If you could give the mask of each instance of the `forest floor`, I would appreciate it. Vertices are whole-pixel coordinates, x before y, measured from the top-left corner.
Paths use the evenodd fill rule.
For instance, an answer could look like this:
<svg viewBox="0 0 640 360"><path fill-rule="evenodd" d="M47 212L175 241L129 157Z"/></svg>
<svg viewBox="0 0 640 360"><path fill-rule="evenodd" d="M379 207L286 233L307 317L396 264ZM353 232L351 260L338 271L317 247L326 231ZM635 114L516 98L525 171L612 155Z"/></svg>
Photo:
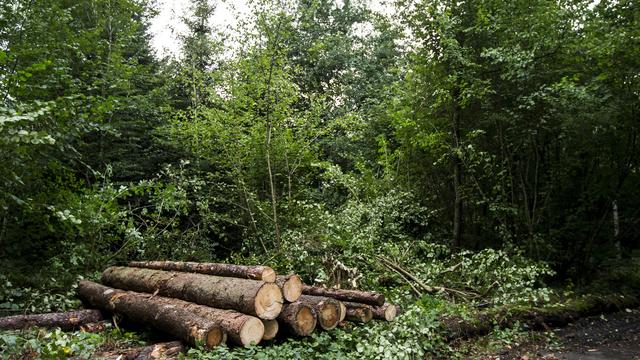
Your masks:
<svg viewBox="0 0 640 360"><path fill-rule="evenodd" d="M640 360L640 309L628 310L612 314L583 318L563 328L551 330L546 336L528 336L522 341L507 345L496 350L479 351L475 353L471 350L467 359L496 359L505 360L509 359L528 360L538 359L553 360Z"/></svg>

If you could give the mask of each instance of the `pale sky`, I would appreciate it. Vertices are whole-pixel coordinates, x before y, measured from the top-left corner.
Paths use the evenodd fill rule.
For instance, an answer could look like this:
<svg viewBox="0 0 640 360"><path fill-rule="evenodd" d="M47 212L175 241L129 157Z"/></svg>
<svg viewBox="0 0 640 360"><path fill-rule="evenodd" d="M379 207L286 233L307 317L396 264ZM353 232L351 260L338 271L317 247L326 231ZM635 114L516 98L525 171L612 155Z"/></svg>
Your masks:
<svg viewBox="0 0 640 360"><path fill-rule="evenodd" d="M153 36L152 44L159 57L169 55L174 56L178 55L179 49L178 34L182 33L187 30L180 18L188 11L189 4L189 0L156 0L159 13L151 22L150 31ZM222 30L227 27L233 27L238 24L238 20L247 15L249 10L248 3L246 0L229 0L222 2L217 2L216 11L210 21L217 28Z"/></svg>
<svg viewBox="0 0 640 360"><path fill-rule="evenodd" d="M180 19L188 10L189 0L156 0L159 13L151 22L150 31L153 36L152 45L157 52L158 57L169 56L177 56L179 53L179 42L176 35L184 32L186 28ZM246 18L250 11L249 6L250 0L225 0L221 1L216 1L217 6L214 15L211 19L211 23L216 28L222 30L235 27L240 19ZM392 11L392 7L388 5L382 0L368 0L367 3L371 9L390 15ZM337 3L342 1L336 0Z"/></svg>

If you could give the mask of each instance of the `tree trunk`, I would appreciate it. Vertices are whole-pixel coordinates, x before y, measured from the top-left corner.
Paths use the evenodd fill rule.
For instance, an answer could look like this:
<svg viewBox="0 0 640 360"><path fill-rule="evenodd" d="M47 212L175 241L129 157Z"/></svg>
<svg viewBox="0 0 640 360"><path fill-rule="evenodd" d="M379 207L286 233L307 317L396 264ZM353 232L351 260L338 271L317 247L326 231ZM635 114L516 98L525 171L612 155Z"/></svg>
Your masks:
<svg viewBox="0 0 640 360"><path fill-rule="evenodd" d="M306 295L311 295L329 297L342 301L356 302L379 306L384 304L385 300L385 296L379 293L354 290L332 289L307 285L303 285L302 289L302 293Z"/></svg>
<svg viewBox="0 0 640 360"><path fill-rule="evenodd" d="M285 330L298 336L307 336L311 334L315 328L317 321L315 309L298 301L293 303L284 304L282 311L278 317L278 321Z"/></svg>
<svg viewBox="0 0 640 360"><path fill-rule="evenodd" d="M267 283L260 281L183 272L176 272L156 270L142 268L110 267L105 270L102 275L102 282L113 287L128 290L151 293L156 293L161 296L176 298L220 309L226 309L235 310L245 314L256 316L263 319L274 319L281 312L283 300L281 290L275 283Z"/></svg>
<svg viewBox="0 0 640 360"><path fill-rule="evenodd" d="M130 267L146 268L159 270L174 271L189 272L228 277L245 278L243 279L260 280L266 282L274 282L276 278L276 273L272 268L265 266L250 266L229 264L213 263L180 262L172 261L134 261L129 263Z"/></svg>
<svg viewBox="0 0 640 360"><path fill-rule="evenodd" d="M121 350L93 354L93 358L98 358L104 360L171 360L178 359L180 354L183 353L185 349L181 342L177 341L160 343L152 345Z"/></svg>
<svg viewBox="0 0 640 360"><path fill-rule="evenodd" d="M199 307L206 311L207 307L195 305L181 300L114 289L96 283L82 280L79 284L77 289L79 297L91 305L116 313L124 315L134 321L149 325L179 338L192 345L201 343L210 348L222 344L226 339L226 335L220 326L205 317L195 315L192 311L194 307Z"/></svg>
<svg viewBox="0 0 640 360"><path fill-rule="evenodd" d="M293 275L281 276L277 276L275 281L282 291L284 299L289 302L294 302L298 300L302 293L302 286L303 284L299 276L292 274Z"/></svg>
<svg viewBox="0 0 640 360"><path fill-rule="evenodd" d="M258 344L263 339L265 332L265 328L262 321L258 318L231 310L223 310L192 304L187 309L195 315L205 318L212 321L223 329L227 334L229 340L236 344L246 346L252 344ZM276 321L274 320L264 320L267 321Z"/></svg>
<svg viewBox="0 0 640 360"><path fill-rule="evenodd" d="M26 315L17 315L0 318L0 329L5 330L11 330L24 329L32 327L38 327L49 328L58 327L65 331L74 330L78 329L83 325L102 321L104 318L99 310L78 310L66 312Z"/></svg>
<svg viewBox="0 0 640 360"><path fill-rule="evenodd" d="M262 338L262 340L271 340L275 338L277 334L279 329L279 325L277 320L262 320L264 327L264 334Z"/></svg>
<svg viewBox="0 0 640 360"><path fill-rule="evenodd" d="M386 303L381 306L373 306L372 309L374 319L377 319L389 321L393 321L397 315L397 306L389 303Z"/></svg>
<svg viewBox="0 0 640 360"><path fill-rule="evenodd" d="M453 96L453 101L455 102L452 119L453 145L453 160L454 194L455 192L454 205L453 232L453 245L456 247L461 247L463 239L463 204L461 191L462 183L462 162L460 158L459 151L461 151L460 144L460 132L461 114L462 110L458 101L459 93L459 89L455 88Z"/></svg>
<svg viewBox="0 0 640 360"><path fill-rule="evenodd" d="M321 328L325 330L330 330L336 327L340 321L341 313L341 309L339 301L328 297L324 297L308 295L302 295L298 301L311 307L314 309L317 315L317 321Z"/></svg>
<svg viewBox="0 0 640 360"><path fill-rule="evenodd" d="M344 302L347 309L346 315L345 319L348 321L364 323L371 321L373 317L373 313L372 308L370 305L358 303L348 302Z"/></svg>

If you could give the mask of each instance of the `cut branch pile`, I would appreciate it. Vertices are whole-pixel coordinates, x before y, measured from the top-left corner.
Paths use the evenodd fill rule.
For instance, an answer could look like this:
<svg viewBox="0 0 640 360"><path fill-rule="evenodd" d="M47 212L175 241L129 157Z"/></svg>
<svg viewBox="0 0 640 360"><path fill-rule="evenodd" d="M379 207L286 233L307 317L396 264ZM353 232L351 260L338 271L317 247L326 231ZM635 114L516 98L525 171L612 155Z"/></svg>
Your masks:
<svg viewBox="0 0 640 360"><path fill-rule="evenodd" d="M65 313L13 316L0 319L0 329L22 329L32 327L59 327L65 330L101 331L110 318L121 318L157 329L191 346L198 345L211 348L227 342L245 346L273 339L280 335L307 336L317 329L327 331L335 328L342 320L365 323L373 319L393 321L397 312L397 306L386 303L383 294L365 291L334 289L304 285L299 276L294 274L278 276L272 268L265 266L249 266L225 264L165 261L130 262L128 267L116 266L105 269L101 279L102 284L84 280L79 282L77 294L86 306L95 310L82 310ZM169 357L176 357L184 350L180 343L169 343L128 350L127 354L105 354L109 356L128 358L148 358L146 353L160 353Z"/></svg>

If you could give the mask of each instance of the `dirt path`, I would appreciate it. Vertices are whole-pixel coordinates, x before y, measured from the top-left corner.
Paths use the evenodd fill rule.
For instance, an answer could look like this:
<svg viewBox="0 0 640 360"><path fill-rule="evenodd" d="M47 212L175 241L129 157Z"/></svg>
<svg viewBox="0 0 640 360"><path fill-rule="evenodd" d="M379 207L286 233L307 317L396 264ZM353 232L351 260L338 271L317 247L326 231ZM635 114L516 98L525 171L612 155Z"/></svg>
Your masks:
<svg viewBox="0 0 640 360"><path fill-rule="evenodd" d="M557 358L570 360L577 359L588 359L599 360L610 359L614 360L621 359L640 359L640 310L621 312L602 316L582 319L562 329L556 331L563 349L556 354Z"/></svg>
<svg viewBox="0 0 640 360"><path fill-rule="evenodd" d="M550 341L542 340L526 342L510 349L503 349L491 355L470 356L474 359L527 360L541 359L548 360L640 360L640 310L628 310L617 313L581 319L563 328L553 330L555 337Z"/></svg>

